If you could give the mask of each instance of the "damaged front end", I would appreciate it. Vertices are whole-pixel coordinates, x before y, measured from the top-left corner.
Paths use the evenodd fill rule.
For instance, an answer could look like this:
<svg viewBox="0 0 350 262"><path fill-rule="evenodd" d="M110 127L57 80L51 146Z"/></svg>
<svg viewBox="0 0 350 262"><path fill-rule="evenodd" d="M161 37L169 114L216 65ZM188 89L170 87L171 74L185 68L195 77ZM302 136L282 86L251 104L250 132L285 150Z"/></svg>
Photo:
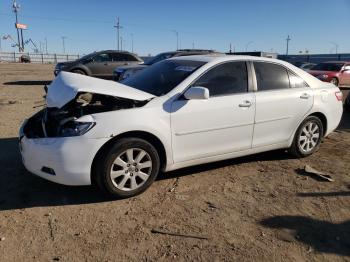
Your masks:
<svg viewBox="0 0 350 262"><path fill-rule="evenodd" d="M136 108L144 105L150 100L140 101L131 99L116 97L108 95L83 92L79 92L73 100L69 102L60 108L54 107L46 107L27 120L22 130L24 135L28 138L62 137L81 136L94 127L93 117L78 121L81 117L93 114L125 109Z"/></svg>

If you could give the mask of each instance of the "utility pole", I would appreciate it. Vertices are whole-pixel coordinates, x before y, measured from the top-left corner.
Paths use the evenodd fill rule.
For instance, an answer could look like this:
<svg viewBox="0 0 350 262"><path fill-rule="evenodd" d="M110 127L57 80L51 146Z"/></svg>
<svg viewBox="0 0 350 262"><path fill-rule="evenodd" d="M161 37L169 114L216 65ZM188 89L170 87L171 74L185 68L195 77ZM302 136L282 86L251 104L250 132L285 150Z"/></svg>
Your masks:
<svg viewBox="0 0 350 262"><path fill-rule="evenodd" d="M286 40L287 44L286 49L286 56L288 56L289 48L289 41L291 41L291 39L289 35L288 36Z"/></svg>
<svg viewBox="0 0 350 262"><path fill-rule="evenodd" d="M229 52L231 55L232 51L232 43L230 43L229 48Z"/></svg>
<svg viewBox="0 0 350 262"><path fill-rule="evenodd" d="M173 31L176 35L176 50L180 49L179 48L179 34L177 30L173 30Z"/></svg>
<svg viewBox="0 0 350 262"><path fill-rule="evenodd" d="M120 40L121 47L120 51L124 50L123 49L123 39L121 35ZM118 51L119 51L119 50L118 49Z"/></svg>
<svg viewBox="0 0 350 262"><path fill-rule="evenodd" d="M192 49L195 49L195 45L193 41L192 44Z"/></svg>
<svg viewBox="0 0 350 262"><path fill-rule="evenodd" d="M15 25L17 32L17 38L18 40L17 45L18 43L19 52L21 52L21 44L19 30L17 26L18 22L18 11L20 7L19 3L18 5L16 1L17 0L14 0L13 3L12 8L13 6L13 11L15 14L16 23Z"/></svg>
<svg viewBox="0 0 350 262"><path fill-rule="evenodd" d="M48 54L47 40L46 36L45 38L45 44L46 54Z"/></svg>
<svg viewBox="0 0 350 262"><path fill-rule="evenodd" d="M120 25L120 21L118 16L117 18L117 23L114 27L116 28L117 32L117 50L120 51L119 45L120 43L120 36L119 38L120 33L120 29L124 28L121 26Z"/></svg>
<svg viewBox="0 0 350 262"><path fill-rule="evenodd" d="M63 53L64 55L66 51L65 50L65 39L68 38L64 36L60 37L62 38L63 49Z"/></svg>

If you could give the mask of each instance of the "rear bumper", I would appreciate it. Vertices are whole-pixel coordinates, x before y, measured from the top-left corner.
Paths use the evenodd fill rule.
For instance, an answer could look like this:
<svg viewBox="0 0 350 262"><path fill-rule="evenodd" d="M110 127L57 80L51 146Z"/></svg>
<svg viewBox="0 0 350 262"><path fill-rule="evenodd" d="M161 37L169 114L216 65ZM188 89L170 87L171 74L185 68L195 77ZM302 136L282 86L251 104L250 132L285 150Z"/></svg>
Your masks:
<svg viewBox="0 0 350 262"><path fill-rule="evenodd" d="M28 171L43 178L60 184L69 185L90 185L91 181L90 174L93 160L96 154L103 144L108 141L108 138L90 139L82 137L50 138L40 138L30 139L24 136L21 136L19 143L23 163Z"/></svg>

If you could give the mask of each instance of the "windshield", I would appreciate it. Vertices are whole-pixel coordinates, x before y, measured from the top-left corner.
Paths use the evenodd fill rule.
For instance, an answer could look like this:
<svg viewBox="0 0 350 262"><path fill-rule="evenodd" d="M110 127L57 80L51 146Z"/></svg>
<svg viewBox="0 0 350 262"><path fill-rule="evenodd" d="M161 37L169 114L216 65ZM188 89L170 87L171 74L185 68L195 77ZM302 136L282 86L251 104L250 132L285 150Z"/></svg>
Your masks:
<svg viewBox="0 0 350 262"><path fill-rule="evenodd" d="M332 71L336 72L340 71L344 64L342 63L320 63L313 67L312 66L312 70L327 71Z"/></svg>
<svg viewBox="0 0 350 262"><path fill-rule="evenodd" d="M97 54L95 53L91 53L86 55L85 55L78 59L79 60L85 60L90 58L95 55Z"/></svg>
<svg viewBox="0 0 350 262"><path fill-rule="evenodd" d="M145 62L145 65L151 65L166 59L173 57L175 53L173 52L168 52L166 53L161 53Z"/></svg>
<svg viewBox="0 0 350 262"><path fill-rule="evenodd" d="M179 60L165 60L145 69L131 77L121 82L121 83L145 92L152 94L156 96L160 96L165 95L200 67L206 63L201 61Z"/></svg>

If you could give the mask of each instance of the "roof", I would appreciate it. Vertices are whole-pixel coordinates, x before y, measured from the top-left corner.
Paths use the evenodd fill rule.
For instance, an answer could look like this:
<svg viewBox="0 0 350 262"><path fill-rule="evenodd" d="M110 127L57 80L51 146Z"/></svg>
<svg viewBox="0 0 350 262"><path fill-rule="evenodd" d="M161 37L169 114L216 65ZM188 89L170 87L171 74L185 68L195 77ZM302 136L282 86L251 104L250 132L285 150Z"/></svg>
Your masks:
<svg viewBox="0 0 350 262"><path fill-rule="evenodd" d="M300 76L311 86L319 86L320 80L310 75L310 74L303 70L285 61L271 58L253 56L241 55L236 55L214 54L206 54L208 55L203 55L185 56L172 58L169 60L182 60L201 61L207 63L208 68L209 67L214 64L217 64L222 62L231 61L258 61L271 62L279 64L284 66L290 69L295 73Z"/></svg>
<svg viewBox="0 0 350 262"><path fill-rule="evenodd" d="M184 56L172 58L170 59L183 60L189 60L207 62L213 62L230 61L234 61L243 60L247 61L251 60L258 61L268 61L272 62L285 63L285 61L280 60L271 58L259 57L255 56L241 55L228 55L217 53L213 54Z"/></svg>
<svg viewBox="0 0 350 262"><path fill-rule="evenodd" d="M326 61L324 62L320 62L323 63L350 63L350 61Z"/></svg>

